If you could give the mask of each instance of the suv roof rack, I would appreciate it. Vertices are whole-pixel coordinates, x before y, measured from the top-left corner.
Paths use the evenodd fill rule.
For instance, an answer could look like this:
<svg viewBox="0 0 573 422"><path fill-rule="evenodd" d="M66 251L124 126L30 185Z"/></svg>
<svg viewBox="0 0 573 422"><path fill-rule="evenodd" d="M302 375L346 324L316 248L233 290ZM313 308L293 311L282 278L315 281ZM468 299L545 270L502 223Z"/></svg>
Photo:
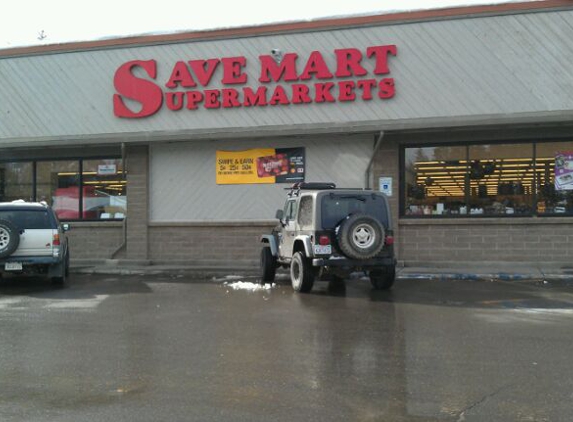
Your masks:
<svg viewBox="0 0 573 422"><path fill-rule="evenodd" d="M336 189L336 184L329 182L298 182L293 184L290 188L285 188L286 190L290 190L288 196L298 196L300 190L319 190Z"/></svg>

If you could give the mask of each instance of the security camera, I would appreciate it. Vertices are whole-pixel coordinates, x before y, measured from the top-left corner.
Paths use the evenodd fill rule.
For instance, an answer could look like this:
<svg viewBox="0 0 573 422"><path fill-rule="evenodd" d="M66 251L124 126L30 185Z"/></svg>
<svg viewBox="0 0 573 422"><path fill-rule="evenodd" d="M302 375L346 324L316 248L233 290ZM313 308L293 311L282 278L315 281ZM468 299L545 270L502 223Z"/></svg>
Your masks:
<svg viewBox="0 0 573 422"><path fill-rule="evenodd" d="M281 62L283 58L283 54L281 50L276 48L272 48L274 49L271 49L271 54L276 62L279 63Z"/></svg>

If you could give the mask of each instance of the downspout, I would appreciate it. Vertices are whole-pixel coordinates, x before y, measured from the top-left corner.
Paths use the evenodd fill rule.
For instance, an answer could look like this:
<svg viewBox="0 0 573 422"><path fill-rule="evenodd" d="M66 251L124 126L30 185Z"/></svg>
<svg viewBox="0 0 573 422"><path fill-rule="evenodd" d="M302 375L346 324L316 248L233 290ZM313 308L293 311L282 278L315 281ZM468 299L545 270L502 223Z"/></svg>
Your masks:
<svg viewBox="0 0 573 422"><path fill-rule="evenodd" d="M374 146L373 152L367 167L365 174L365 187L366 189L370 189L372 184L371 181L371 171L376 154L380 147L382 143L382 140L384 135L384 131L380 131L380 132Z"/></svg>
<svg viewBox="0 0 573 422"><path fill-rule="evenodd" d="M118 248L111 254L110 259L114 259L115 256L123 249L124 249L127 243L127 212L126 212L123 219L122 224L122 231L123 235L122 238L122 242ZM126 180L126 165L127 163L125 149L125 143L122 142L121 147L122 172L122 180Z"/></svg>

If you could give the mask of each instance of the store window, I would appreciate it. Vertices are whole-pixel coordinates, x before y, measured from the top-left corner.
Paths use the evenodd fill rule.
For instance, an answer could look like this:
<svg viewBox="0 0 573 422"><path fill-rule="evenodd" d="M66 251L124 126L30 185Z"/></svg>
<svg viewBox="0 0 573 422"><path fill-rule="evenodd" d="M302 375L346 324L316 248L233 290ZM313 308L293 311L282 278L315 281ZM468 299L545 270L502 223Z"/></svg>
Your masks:
<svg viewBox="0 0 573 422"><path fill-rule="evenodd" d="M127 190L126 175L122 165L122 160L114 158L79 160L41 160L25 162L0 162L0 201L10 201L20 199L31 201L44 201L53 207L60 220L115 220L125 218L127 207Z"/></svg>
<svg viewBox="0 0 573 422"><path fill-rule="evenodd" d="M405 148L405 155L406 211L406 215L455 215L467 213L467 208L465 195L466 187L466 176L468 172L467 148L454 146L438 146L436 147L412 148Z"/></svg>
<svg viewBox="0 0 573 422"><path fill-rule="evenodd" d="M84 212L89 213L90 218L105 219L121 219L125 216L127 207L126 188L126 182L120 159L106 159L104 160L83 160L82 177L84 204Z"/></svg>
<svg viewBox="0 0 573 422"><path fill-rule="evenodd" d="M537 196L537 212L542 215L554 215L573 214L573 142L564 143L562 142L552 142L550 143L540 143L536 145L536 164L535 169L537 176L538 193Z"/></svg>
<svg viewBox="0 0 573 422"><path fill-rule="evenodd" d="M79 189L80 183L79 170L80 164L78 160L71 161L41 161L36 163L36 199L39 201L45 201L52 206L60 219L80 219L80 198Z"/></svg>
<svg viewBox="0 0 573 422"><path fill-rule="evenodd" d="M529 215L533 213L534 175L534 163L533 144L509 144L475 145L469 146L469 170L468 174L469 184L469 214L497 216L502 215Z"/></svg>
<svg viewBox="0 0 573 422"><path fill-rule="evenodd" d="M482 144L459 146L404 147L403 178L403 214L409 216L490 216L573 215L573 142L531 142L504 144Z"/></svg>
<svg viewBox="0 0 573 422"><path fill-rule="evenodd" d="M8 202L19 199L28 200L33 199L33 162L14 162L4 163L0 162L0 202Z"/></svg>

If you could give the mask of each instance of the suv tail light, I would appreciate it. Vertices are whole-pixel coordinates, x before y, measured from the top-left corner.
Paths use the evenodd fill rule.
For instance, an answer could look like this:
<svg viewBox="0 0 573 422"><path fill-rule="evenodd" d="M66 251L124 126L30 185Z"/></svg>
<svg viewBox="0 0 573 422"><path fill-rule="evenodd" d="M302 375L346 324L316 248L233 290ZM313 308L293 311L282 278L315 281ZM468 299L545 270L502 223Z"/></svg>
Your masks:
<svg viewBox="0 0 573 422"><path fill-rule="evenodd" d="M385 244L386 246L390 246L393 245L395 240L393 234L393 230L388 230L386 233Z"/></svg>
<svg viewBox="0 0 573 422"><path fill-rule="evenodd" d="M58 233L57 233L53 235L53 240L52 242L53 246L60 246L60 237Z"/></svg>
<svg viewBox="0 0 573 422"><path fill-rule="evenodd" d="M329 245L330 243L330 237L327 235L320 235L319 238L319 244L323 246Z"/></svg>

